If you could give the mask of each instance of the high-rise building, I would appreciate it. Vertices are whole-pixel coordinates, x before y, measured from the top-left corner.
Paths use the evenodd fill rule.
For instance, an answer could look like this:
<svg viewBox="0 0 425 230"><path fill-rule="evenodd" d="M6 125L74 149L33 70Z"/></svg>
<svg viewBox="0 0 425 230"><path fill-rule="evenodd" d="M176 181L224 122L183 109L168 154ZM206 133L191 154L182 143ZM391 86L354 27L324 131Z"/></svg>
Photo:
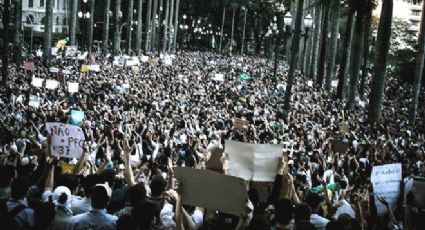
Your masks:
<svg viewBox="0 0 425 230"><path fill-rule="evenodd" d="M46 0L22 0L22 19L24 28L31 28L32 26L34 32L44 32L45 7ZM68 33L68 0L53 0L53 33Z"/></svg>

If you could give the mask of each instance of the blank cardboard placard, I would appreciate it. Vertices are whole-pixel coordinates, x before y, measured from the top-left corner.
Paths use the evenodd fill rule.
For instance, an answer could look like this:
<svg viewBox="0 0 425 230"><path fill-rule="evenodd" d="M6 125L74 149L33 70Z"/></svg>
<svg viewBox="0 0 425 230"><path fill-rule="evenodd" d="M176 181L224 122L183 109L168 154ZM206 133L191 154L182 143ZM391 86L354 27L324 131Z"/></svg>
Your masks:
<svg viewBox="0 0 425 230"><path fill-rule="evenodd" d="M35 87L42 87L44 79L35 77L33 77L32 80L31 85L33 85Z"/></svg>
<svg viewBox="0 0 425 230"><path fill-rule="evenodd" d="M237 130L247 130L248 128L249 122L245 120L237 118L234 118L233 121L234 128Z"/></svg>
<svg viewBox="0 0 425 230"><path fill-rule="evenodd" d="M188 167L178 167L174 169L175 177L181 187L182 193L181 191L182 203L185 205L190 205L204 208L213 211L219 211L225 213L236 215L239 215L244 212L246 204L248 198L247 195L245 182L239 178L225 175L208 170L199 170Z"/></svg>
<svg viewBox="0 0 425 230"><path fill-rule="evenodd" d="M55 89L59 86L59 82L55 80L46 80L46 88L49 89Z"/></svg>
<svg viewBox="0 0 425 230"><path fill-rule="evenodd" d="M68 82L68 90L71 94L72 93L78 92L79 84L79 83Z"/></svg>
<svg viewBox="0 0 425 230"><path fill-rule="evenodd" d="M265 144L252 144L226 140L225 145L225 152L227 152L229 156L229 174L249 181L266 182L273 182L277 172L278 159L283 156L283 145Z"/></svg>
<svg viewBox="0 0 425 230"><path fill-rule="evenodd" d="M79 158L83 151L83 144L85 140L84 134L81 128L77 126L55 122L46 123L46 127L47 131L52 137L51 147L52 155L61 157L72 158Z"/></svg>
<svg viewBox="0 0 425 230"><path fill-rule="evenodd" d="M375 197L375 202L377 209L378 214L382 215L388 212L387 208L380 202L378 201L377 197L384 197L389 204L393 211L396 207L398 198L400 195L400 182L402 179L402 175L401 164L385 164L387 165L374 166L371 173L371 181L373 185Z"/></svg>
<svg viewBox="0 0 425 230"><path fill-rule="evenodd" d="M28 105L35 108L39 108L40 106L40 102L38 97L34 95L30 95L29 100L29 101Z"/></svg>

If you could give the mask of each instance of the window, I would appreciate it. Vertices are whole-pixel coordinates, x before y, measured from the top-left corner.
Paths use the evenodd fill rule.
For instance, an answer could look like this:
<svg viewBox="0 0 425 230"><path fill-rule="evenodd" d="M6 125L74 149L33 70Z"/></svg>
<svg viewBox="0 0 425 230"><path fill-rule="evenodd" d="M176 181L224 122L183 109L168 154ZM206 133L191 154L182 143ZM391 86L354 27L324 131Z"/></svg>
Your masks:
<svg viewBox="0 0 425 230"><path fill-rule="evenodd" d="M60 0L57 0L57 9L60 9Z"/></svg>
<svg viewBox="0 0 425 230"><path fill-rule="evenodd" d="M421 10L412 10L412 15L416 16L420 16L421 12Z"/></svg>
<svg viewBox="0 0 425 230"><path fill-rule="evenodd" d="M44 7L44 0L40 0L40 7Z"/></svg>
<svg viewBox="0 0 425 230"><path fill-rule="evenodd" d="M57 17L56 20L56 25L59 25L59 17Z"/></svg>
<svg viewBox="0 0 425 230"><path fill-rule="evenodd" d="M29 0L28 3L28 7L31 8L33 7L33 0Z"/></svg>
<svg viewBox="0 0 425 230"><path fill-rule="evenodd" d="M67 23L66 18L63 18L63 25L66 25Z"/></svg>
<svg viewBox="0 0 425 230"><path fill-rule="evenodd" d="M419 26L419 22L417 21L411 21L411 25L417 27L415 26Z"/></svg>
<svg viewBox="0 0 425 230"><path fill-rule="evenodd" d="M34 16L30 14L30 16L29 14L26 18L26 24L33 24L34 20Z"/></svg>

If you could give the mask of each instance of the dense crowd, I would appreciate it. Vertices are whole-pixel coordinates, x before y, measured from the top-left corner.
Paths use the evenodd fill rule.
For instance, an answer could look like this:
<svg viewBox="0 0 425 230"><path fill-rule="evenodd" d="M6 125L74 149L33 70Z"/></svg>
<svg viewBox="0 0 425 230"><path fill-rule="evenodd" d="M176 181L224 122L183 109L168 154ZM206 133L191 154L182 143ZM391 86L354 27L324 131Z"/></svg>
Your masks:
<svg viewBox="0 0 425 230"><path fill-rule="evenodd" d="M289 114L283 111L283 97L288 67L281 61L276 82L272 76L273 66L267 59L244 56L222 56L212 53L192 53L176 54L171 65L142 62L139 69L113 65L112 58L97 57L96 63L102 64L100 72L80 73L81 65L86 61L63 58L44 63L34 57L36 68L34 72L11 66L7 86L1 85L0 110L0 199L0 222L19 229L292 229L425 229L424 212L415 206L415 197L424 195L410 193L413 177L425 176L424 131L424 105L420 106L416 127L408 124L409 90L394 77L388 78L381 126L367 123L367 99L357 99L355 109L349 110L331 93L309 86L307 78L297 72ZM173 177L173 167L182 166L208 170L211 154L221 153L221 168L213 168L217 172L228 173L225 139L251 143L287 144L274 183L248 183L247 190L249 198L246 213L236 216L197 207L180 206L179 189ZM45 126L46 122L70 123L70 110L82 110L85 114L81 127L85 134L84 152L79 159L57 158L50 154L50 139ZM402 163L403 174L402 195L396 209L392 210L384 198L375 199L370 181L371 167L394 162ZM32 76L48 79L57 79L58 74L49 72L50 67L67 70L66 82L79 82L79 92L70 94L63 83L56 90L31 86ZM335 139L348 144L348 150L343 153L334 151L332 144ZM376 201L388 206L389 212L382 216L377 214ZM30 95L36 95L40 103L38 109L28 105ZM234 128L234 118L245 120L248 124L244 129ZM225 79L216 79L214 75L223 73Z"/></svg>

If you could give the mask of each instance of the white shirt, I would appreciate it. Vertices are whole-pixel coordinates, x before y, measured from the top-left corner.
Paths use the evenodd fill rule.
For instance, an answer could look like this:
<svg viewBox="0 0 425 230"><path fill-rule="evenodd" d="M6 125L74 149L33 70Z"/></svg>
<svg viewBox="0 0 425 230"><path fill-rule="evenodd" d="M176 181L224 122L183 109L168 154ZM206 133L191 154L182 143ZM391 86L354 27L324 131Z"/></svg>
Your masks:
<svg viewBox="0 0 425 230"><path fill-rule="evenodd" d="M10 212L16 207L19 205L23 205L27 207L18 213L15 217L15 219L18 225L19 229L23 228L25 226L34 226L35 222L34 217L34 213L33 209L29 208L28 207L28 203L26 199L26 198L23 199L7 201L6 203L8 212Z"/></svg>
<svg viewBox="0 0 425 230"><path fill-rule="evenodd" d="M90 211L82 214L77 215L71 218L69 223L68 225L68 229L78 230L79 229L105 230L115 230L116 228L116 222L119 218L113 215L107 214L105 209L93 209L93 207Z"/></svg>
<svg viewBox="0 0 425 230"><path fill-rule="evenodd" d="M168 229L169 228L173 229L176 228L176 224L174 220L173 219L174 216L173 207L171 204L166 203L162 209L160 213L160 218L164 228ZM191 216L192 219L196 227L196 229L200 229L202 227L203 221L203 213L199 209L195 209L194 213Z"/></svg>
<svg viewBox="0 0 425 230"><path fill-rule="evenodd" d="M91 199L88 197L84 197L84 198L77 196L73 196L71 202L71 209L74 214L75 215L84 213L90 210L91 206Z"/></svg>
<svg viewBox="0 0 425 230"><path fill-rule="evenodd" d="M328 225L329 220L318 215L318 214L313 213L310 217L310 223L314 225L315 226L317 230L325 230L326 228L327 223Z"/></svg>
<svg viewBox="0 0 425 230"><path fill-rule="evenodd" d="M348 214L351 218L356 218L355 212L349 203L344 199L343 199L340 204L340 205L337 209L335 216L336 220L340 215L344 214Z"/></svg>

